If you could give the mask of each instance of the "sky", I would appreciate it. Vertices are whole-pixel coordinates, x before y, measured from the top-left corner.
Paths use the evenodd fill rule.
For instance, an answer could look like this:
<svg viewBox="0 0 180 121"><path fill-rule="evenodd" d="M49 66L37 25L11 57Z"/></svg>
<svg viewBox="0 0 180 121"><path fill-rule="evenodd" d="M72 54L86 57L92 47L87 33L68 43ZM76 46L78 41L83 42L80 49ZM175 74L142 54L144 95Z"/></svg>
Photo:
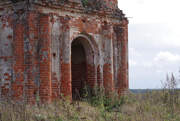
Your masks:
<svg viewBox="0 0 180 121"><path fill-rule="evenodd" d="M162 88L162 84L166 79L167 74L171 75L173 73L177 79L180 75L179 71L180 69L180 14L177 12L180 12L180 0L118 0L118 5L120 9L124 12L129 19L129 89L149 89Z"/></svg>

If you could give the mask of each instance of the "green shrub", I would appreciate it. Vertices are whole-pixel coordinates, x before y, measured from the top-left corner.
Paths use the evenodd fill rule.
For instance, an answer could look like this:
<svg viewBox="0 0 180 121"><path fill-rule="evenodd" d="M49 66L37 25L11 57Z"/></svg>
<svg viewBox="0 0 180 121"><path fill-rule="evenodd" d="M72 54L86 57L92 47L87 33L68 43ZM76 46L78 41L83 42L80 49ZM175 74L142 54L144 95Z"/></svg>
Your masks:
<svg viewBox="0 0 180 121"><path fill-rule="evenodd" d="M81 0L83 7L87 7L88 3L88 0Z"/></svg>
<svg viewBox="0 0 180 121"><path fill-rule="evenodd" d="M101 87L95 86L92 90L89 86L85 86L84 90L84 94L83 99L89 102L92 106L102 108L106 110L107 111L112 111L114 110L119 111L121 106L124 104L127 99L128 98L124 96L120 96L115 92L111 93L113 94L107 95L106 96L105 91L103 87Z"/></svg>

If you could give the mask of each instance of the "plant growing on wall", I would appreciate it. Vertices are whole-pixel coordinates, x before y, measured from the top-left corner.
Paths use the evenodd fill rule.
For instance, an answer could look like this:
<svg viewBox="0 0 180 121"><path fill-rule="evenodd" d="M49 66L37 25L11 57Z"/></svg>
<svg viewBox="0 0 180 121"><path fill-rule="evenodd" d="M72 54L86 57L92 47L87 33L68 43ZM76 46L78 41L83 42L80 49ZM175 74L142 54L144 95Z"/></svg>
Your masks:
<svg viewBox="0 0 180 121"><path fill-rule="evenodd" d="M103 7L105 7L105 6L102 0L81 0L82 6L86 8L88 10L99 10Z"/></svg>
<svg viewBox="0 0 180 121"><path fill-rule="evenodd" d="M83 7L87 7L88 3L88 0L81 0Z"/></svg>

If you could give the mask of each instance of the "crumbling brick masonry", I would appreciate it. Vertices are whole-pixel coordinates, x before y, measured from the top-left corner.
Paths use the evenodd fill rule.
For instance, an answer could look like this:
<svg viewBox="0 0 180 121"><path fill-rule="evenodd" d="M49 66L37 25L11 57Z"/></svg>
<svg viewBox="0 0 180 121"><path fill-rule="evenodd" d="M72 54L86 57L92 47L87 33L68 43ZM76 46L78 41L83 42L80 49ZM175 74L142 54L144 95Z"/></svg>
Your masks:
<svg viewBox="0 0 180 121"><path fill-rule="evenodd" d="M1 97L10 97L16 100L20 100L25 99L29 102L35 102L37 94L39 96L42 102L49 102L60 97L62 95L72 97L78 91L80 92L84 85L88 85L92 87L96 85L103 86L106 92L110 92L116 90L121 93L128 88L128 20L122 12L117 6L117 0L1 0L0 3L0 93Z"/></svg>

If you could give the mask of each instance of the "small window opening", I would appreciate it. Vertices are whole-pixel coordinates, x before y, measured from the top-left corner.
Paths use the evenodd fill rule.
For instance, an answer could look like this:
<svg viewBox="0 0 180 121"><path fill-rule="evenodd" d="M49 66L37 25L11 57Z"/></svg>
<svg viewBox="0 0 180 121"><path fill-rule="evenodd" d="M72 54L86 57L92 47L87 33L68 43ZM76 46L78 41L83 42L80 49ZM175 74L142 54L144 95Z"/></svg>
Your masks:
<svg viewBox="0 0 180 121"><path fill-rule="evenodd" d="M53 53L53 57L55 58L56 57L56 53Z"/></svg>
<svg viewBox="0 0 180 121"><path fill-rule="evenodd" d="M84 19L82 19L82 22L85 23L87 21Z"/></svg>

